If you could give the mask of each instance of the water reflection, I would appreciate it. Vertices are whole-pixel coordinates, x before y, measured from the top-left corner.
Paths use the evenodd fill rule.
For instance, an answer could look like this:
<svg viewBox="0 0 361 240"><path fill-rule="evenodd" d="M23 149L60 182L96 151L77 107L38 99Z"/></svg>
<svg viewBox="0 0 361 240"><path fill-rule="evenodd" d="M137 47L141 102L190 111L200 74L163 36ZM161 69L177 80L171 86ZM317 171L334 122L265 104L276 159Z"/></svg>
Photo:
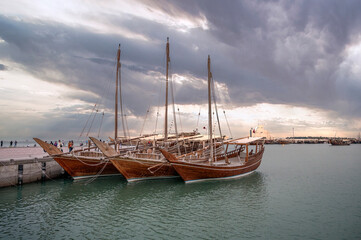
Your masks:
<svg viewBox="0 0 361 240"><path fill-rule="evenodd" d="M132 184L127 184L125 180L119 177L101 178L88 184L81 181L76 182L66 179L35 184L29 184L18 188L15 195L8 194L6 201L1 200L0 207L5 214L0 217L1 222L7 222L10 213L15 214L15 225L27 224L22 231L40 236L54 238L72 238L81 237L85 230L94 237L105 238L114 236L114 229L117 229L117 236L126 238L139 237L147 237L151 238L162 232L168 232L180 237L194 237L192 231L185 231L185 229L207 229L214 222L210 219L223 219L227 217L226 221L218 224L224 225L225 231L222 236L215 232L207 230L204 236L222 238L225 234L234 232L238 226L231 223L242 217L245 221L251 215L261 215L267 198L264 175L258 171L248 176L239 179L223 181L186 184L180 179L146 181ZM11 236L17 237L15 229L7 227ZM103 227L101 231L93 226ZM19 203L14 205L14 200ZM6 225L0 225L3 229ZM134 228L139 230L134 232Z"/></svg>
<svg viewBox="0 0 361 240"><path fill-rule="evenodd" d="M179 179L141 182L128 185L124 179L118 177L108 178L100 178L88 184L84 181L77 182L67 179L62 179L41 183L27 184L21 187L0 188L0 239L20 239L25 237L29 239L76 239L81 238L104 239L167 239L171 238L182 239L277 239L281 236L294 236L301 239L325 239L332 238L360 239L360 191L354 191L361 188L360 174L361 168L360 160L361 148L354 146L337 150L328 146L310 146L268 147L261 167L251 175L238 179L223 181L186 184ZM323 230L319 229L321 223Z"/></svg>

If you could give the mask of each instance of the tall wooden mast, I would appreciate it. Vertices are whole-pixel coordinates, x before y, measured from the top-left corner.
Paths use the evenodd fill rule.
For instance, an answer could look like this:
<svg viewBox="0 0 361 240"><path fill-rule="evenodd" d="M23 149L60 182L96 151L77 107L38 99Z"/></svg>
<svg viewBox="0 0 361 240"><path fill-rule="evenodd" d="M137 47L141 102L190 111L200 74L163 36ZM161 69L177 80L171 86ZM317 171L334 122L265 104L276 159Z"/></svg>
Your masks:
<svg viewBox="0 0 361 240"><path fill-rule="evenodd" d="M165 108L165 118L164 131L165 137L164 135L164 140L167 141L168 137L168 72L170 59L169 54L169 37L167 37L166 52L166 87L166 91Z"/></svg>
<svg viewBox="0 0 361 240"><path fill-rule="evenodd" d="M126 123L126 119L124 115L123 108L122 92L122 88L121 71L121 64L119 58L118 59L118 66L117 71L118 69L118 74L119 92L120 109L122 125L124 136L126 138L127 138L127 134L125 125ZM119 55L120 57L120 53L119 51Z"/></svg>
<svg viewBox="0 0 361 240"><path fill-rule="evenodd" d="M117 152L118 148L117 142L118 132L118 86L119 78L118 80L119 75L120 61L120 45L119 43L117 54L117 65L116 80L116 84L115 101L115 133L114 137L115 145L115 149Z"/></svg>
<svg viewBox="0 0 361 240"><path fill-rule="evenodd" d="M210 161L213 161L213 148L212 131L212 116L211 99L211 79L212 75L210 69L210 65L211 61L210 59L210 55L208 55L208 117L209 127L208 125L209 131L209 135L210 153Z"/></svg>

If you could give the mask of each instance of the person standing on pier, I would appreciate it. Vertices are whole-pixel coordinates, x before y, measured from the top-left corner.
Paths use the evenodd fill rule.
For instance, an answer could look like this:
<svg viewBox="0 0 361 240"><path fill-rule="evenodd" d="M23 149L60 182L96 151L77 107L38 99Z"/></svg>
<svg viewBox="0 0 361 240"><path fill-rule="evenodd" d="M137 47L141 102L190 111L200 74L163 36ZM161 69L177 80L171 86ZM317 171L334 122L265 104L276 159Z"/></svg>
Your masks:
<svg viewBox="0 0 361 240"><path fill-rule="evenodd" d="M1 147L3 147L3 140L1 140L1 144L0 142Z"/></svg>
<svg viewBox="0 0 361 240"><path fill-rule="evenodd" d="M11 139L10 143L10 147L12 147L13 141Z"/></svg>
<svg viewBox="0 0 361 240"><path fill-rule="evenodd" d="M58 147L61 151L62 153L63 151L62 146L63 148L63 144L60 139L58 142Z"/></svg>
<svg viewBox="0 0 361 240"><path fill-rule="evenodd" d="M15 148L17 145L17 141L15 139L14 146Z"/></svg>
<svg viewBox="0 0 361 240"><path fill-rule="evenodd" d="M73 150L73 141L72 140L68 142L69 153L70 152Z"/></svg>

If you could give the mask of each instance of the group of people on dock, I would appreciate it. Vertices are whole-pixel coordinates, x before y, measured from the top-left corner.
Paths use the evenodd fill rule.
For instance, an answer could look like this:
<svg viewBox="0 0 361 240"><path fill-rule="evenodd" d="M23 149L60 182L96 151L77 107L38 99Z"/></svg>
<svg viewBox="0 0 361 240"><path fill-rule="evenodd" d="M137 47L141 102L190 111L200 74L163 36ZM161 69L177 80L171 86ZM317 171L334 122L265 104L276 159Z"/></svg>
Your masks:
<svg viewBox="0 0 361 240"><path fill-rule="evenodd" d="M9 146L9 147L13 147L13 143L15 148L16 147L18 142L16 140L14 141L11 140ZM4 143L4 142L2 139L0 142L0 146L3 147Z"/></svg>
<svg viewBox="0 0 361 240"><path fill-rule="evenodd" d="M64 143L60 140L56 141L50 141L50 144L58 148L63 152L63 149L62 149L65 144L62 144ZM69 150L70 153L74 148L74 142L75 141L71 140L69 141L68 142L67 146Z"/></svg>

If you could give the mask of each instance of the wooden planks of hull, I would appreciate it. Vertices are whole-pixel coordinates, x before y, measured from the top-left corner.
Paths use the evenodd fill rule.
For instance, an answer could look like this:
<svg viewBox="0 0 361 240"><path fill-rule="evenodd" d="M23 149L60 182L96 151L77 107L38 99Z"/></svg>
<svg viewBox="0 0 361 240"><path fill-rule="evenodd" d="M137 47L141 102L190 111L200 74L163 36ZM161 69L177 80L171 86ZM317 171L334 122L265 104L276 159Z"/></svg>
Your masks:
<svg viewBox="0 0 361 240"><path fill-rule="evenodd" d="M264 150L264 148L259 152L249 157L248 163L240 164L199 164L188 162L174 160L170 160L172 165L185 182L192 182L196 180L201 181L199 180L213 179L211 180L221 179L225 179L245 175L243 174L251 173L259 167L261 163Z"/></svg>
<svg viewBox="0 0 361 240"><path fill-rule="evenodd" d="M128 182L144 180L152 179L169 178L180 177L170 163L165 161L159 161L143 159L129 159L120 157L118 158L111 158L110 160L113 164L119 171L127 180Z"/></svg>
<svg viewBox="0 0 361 240"><path fill-rule="evenodd" d="M71 176L74 178L85 177L87 176L90 177L97 175L113 175L120 174L119 172L110 161L106 161L98 159L89 159L78 156L77 157L69 156L62 156L60 157L53 157L56 162Z"/></svg>

